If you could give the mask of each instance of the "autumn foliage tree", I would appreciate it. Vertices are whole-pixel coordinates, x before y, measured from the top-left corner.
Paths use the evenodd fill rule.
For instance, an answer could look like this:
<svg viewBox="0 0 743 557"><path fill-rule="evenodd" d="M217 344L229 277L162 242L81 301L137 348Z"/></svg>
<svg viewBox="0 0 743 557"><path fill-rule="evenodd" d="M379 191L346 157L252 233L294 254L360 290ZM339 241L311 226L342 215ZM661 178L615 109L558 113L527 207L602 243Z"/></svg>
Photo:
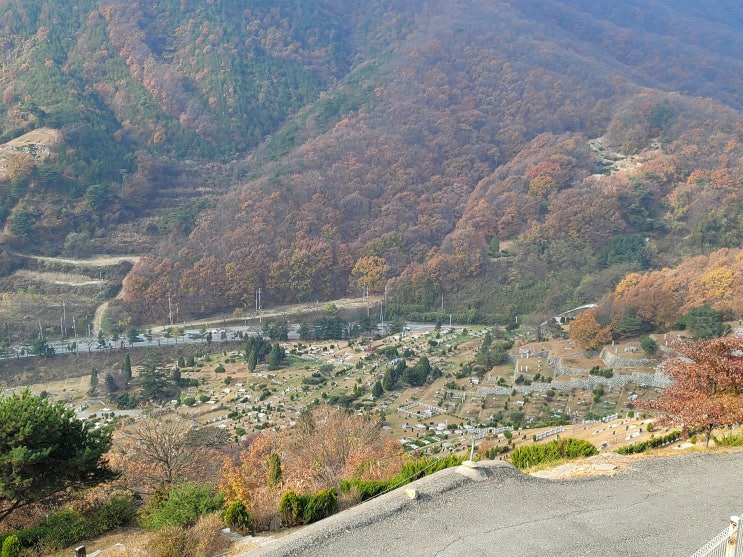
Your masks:
<svg viewBox="0 0 743 557"><path fill-rule="evenodd" d="M367 289L372 292L378 292L382 290L386 263L384 259L376 256L367 256L359 259L356 263L351 273L351 278L354 284L362 289Z"/></svg>
<svg viewBox="0 0 743 557"><path fill-rule="evenodd" d="M255 529L267 528L272 516L278 512L278 504L283 492L290 490L300 493L316 492L338 486L342 480L357 477L367 479L383 479L400 471L404 460L399 446L383 441L378 423L370 418L353 414L332 407L319 407L306 411L299 417L294 428L280 432L265 431L255 438L237 461L229 460L224 466L221 487L225 493L228 505L238 501L243 504L250 514Z"/></svg>
<svg viewBox="0 0 743 557"><path fill-rule="evenodd" d="M598 350L605 344L612 340L611 329L608 325L604 326L598 321L595 308L580 313L570 325L570 338L587 350Z"/></svg>
<svg viewBox="0 0 743 557"><path fill-rule="evenodd" d="M730 337L722 337L703 341L683 340L673 346L680 356L668 361L665 371L673 383L663 390L657 401L643 403L645 406L662 412L661 422L670 425L679 425L691 431L697 431L705 433L707 445L713 429L743 422L743 339Z"/></svg>

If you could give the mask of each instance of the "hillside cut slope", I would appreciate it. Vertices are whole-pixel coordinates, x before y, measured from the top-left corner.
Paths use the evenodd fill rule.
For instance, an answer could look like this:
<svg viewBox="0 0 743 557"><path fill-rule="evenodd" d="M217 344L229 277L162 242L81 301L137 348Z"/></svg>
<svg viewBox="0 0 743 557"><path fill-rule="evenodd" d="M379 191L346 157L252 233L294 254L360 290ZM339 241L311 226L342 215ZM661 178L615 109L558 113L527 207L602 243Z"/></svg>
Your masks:
<svg viewBox="0 0 743 557"><path fill-rule="evenodd" d="M730 1L712 2L701 11L694 2L479 2L467 0L343 2L327 0L304 2L204 2L87 0L71 6L37 0L4 2L0 8L1 66L0 142L45 125L60 134L62 144L44 161L15 157L0 195L0 216L7 221L5 242L15 248L63 252L70 233L90 252L127 251L138 245L144 256L134 270L117 311L139 321L162 320L169 294L184 318L250 305L260 287L266 303L319 299L388 287L389 309L411 315L444 310L471 320L509 321L519 314L569 307L597 299L630 272L676 265L687 256L740 246L741 105L739 77L743 69L742 8Z"/></svg>

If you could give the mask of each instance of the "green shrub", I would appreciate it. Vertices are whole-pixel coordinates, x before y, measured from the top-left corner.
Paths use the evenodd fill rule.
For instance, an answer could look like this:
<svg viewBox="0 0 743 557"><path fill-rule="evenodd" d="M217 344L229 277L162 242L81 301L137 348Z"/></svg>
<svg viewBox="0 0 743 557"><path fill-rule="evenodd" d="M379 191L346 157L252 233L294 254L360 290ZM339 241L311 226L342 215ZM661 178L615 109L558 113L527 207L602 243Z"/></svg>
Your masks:
<svg viewBox="0 0 743 557"><path fill-rule="evenodd" d="M492 447L485 452L486 458L493 460L500 454L507 453L510 447L503 445L505 446L496 446Z"/></svg>
<svg viewBox="0 0 743 557"><path fill-rule="evenodd" d="M661 447L674 442L681 438L681 432L675 431L664 436L652 439L633 445L624 446L617 448L615 452L619 454L633 454L645 452L653 448Z"/></svg>
<svg viewBox="0 0 743 557"><path fill-rule="evenodd" d="M10 534L2 543L1 557L16 557L20 556L22 549L22 545L20 540L16 534Z"/></svg>
<svg viewBox="0 0 743 557"><path fill-rule="evenodd" d="M401 471L396 477L400 477L409 481L413 481L441 470L459 465L463 462L464 458L450 454L442 458L422 458L406 463L403 467Z"/></svg>
<svg viewBox="0 0 743 557"><path fill-rule="evenodd" d="M312 494L297 495L294 491L287 491L281 498L278 509L285 524L291 526L302 524L308 524L323 519L338 511L337 492L334 487Z"/></svg>
<svg viewBox="0 0 743 557"><path fill-rule="evenodd" d="M30 527L24 528L16 532L16 534L19 538L23 547L27 548L32 547L38 544L43 534L43 528L40 526Z"/></svg>
<svg viewBox="0 0 743 557"><path fill-rule="evenodd" d="M252 519L248 510L244 504L240 501L234 501L228 505L223 514L223 520L225 524L235 531L244 535L252 532L251 525Z"/></svg>
<svg viewBox="0 0 743 557"><path fill-rule="evenodd" d="M50 515L44 524L33 528L40 534L34 543L30 544L22 543L30 546L40 544L49 549L56 550L69 546L88 537L90 530L90 523L81 515L76 511L68 509Z"/></svg>
<svg viewBox="0 0 743 557"><path fill-rule="evenodd" d="M318 521L335 513L338 509L337 491L334 487L329 489L320 491L315 494L310 496L303 511L303 523L307 524Z"/></svg>
<svg viewBox="0 0 743 557"><path fill-rule="evenodd" d="M743 436L726 434L720 438L714 437L713 438L715 445L722 446L743 446Z"/></svg>
<svg viewBox="0 0 743 557"><path fill-rule="evenodd" d="M116 491L110 495L107 499L89 518L91 525L91 531L90 535L99 535L119 527L126 526L132 522L136 513L136 509L132 493L125 491Z"/></svg>
<svg viewBox="0 0 743 557"><path fill-rule="evenodd" d="M288 526L295 526L300 524L300 517L302 514L304 503L301 499L295 492L290 490L284 493L279 503L278 509L282 517L283 523Z"/></svg>
<svg viewBox="0 0 743 557"><path fill-rule="evenodd" d="M598 453L596 447L587 441L571 438L564 438L566 439L554 440L545 444L538 444L520 447L512 452L511 457L511 462L516 468L523 469L543 463L553 462L564 459L572 459L585 457L594 455Z"/></svg>
<svg viewBox="0 0 743 557"><path fill-rule="evenodd" d="M169 490L166 496L160 503L147 509L140 518L140 524L143 528L151 530L158 530L166 526L184 526L194 524L199 517L219 510L223 503L223 495L207 487L201 488L189 482L182 482Z"/></svg>
<svg viewBox="0 0 743 557"><path fill-rule="evenodd" d="M358 501L364 501L372 498L390 489L393 489L398 486L392 482L391 479L385 480L373 480L353 479L342 481L340 485L341 492L346 493L354 492Z"/></svg>
<svg viewBox="0 0 743 557"><path fill-rule="evenodd" d="M215 373L223 373L226 371L225 367L221 364L220 364L215 367Z"/></svg>

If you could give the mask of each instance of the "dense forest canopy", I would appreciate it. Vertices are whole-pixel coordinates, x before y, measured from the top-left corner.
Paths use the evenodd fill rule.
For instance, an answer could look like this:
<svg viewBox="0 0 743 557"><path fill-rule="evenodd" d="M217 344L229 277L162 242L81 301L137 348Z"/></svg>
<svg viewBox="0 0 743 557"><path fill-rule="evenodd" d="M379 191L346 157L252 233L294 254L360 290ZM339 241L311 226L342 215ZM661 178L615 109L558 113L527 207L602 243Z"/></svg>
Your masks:
<svg viewBox="0 0 743 557"><path fill-rule="evenodd" d="M631 274L674 267L691 257L742 247L741 144L742 7L733 2L624 1L620 2L482 2L471 0L341 2L335 0L243 2L85 0L71 5L45 0L0 3L0 142L10 142L42 129L55 130L59 141L44 148L5 148L0 176L0 212L7 249L69 255L136 251L145 256L128 277L124 299L115 310L139 323L165 319L169 297L182 318L250 306L259 287L267 303L322 299L388 288L390 311L411 316L445 310L475 321L507 322L519 314L551 311L601 299Z"/></svg>

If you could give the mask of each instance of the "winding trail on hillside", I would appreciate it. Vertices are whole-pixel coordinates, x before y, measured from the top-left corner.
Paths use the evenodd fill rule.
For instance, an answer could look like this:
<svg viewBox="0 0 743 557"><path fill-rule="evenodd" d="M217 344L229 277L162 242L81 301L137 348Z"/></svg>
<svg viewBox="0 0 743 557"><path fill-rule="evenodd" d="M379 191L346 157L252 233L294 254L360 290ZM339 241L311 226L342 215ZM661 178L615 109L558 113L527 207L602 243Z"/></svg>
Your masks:
<svg viewBox="0 0 743 557"><path fill-rule="evenodd" d="M344 298L327 301L308 302L277 307L263 310L259 313L251 314L248 318L269 318L284 317L294 314L316 311L328 304L333 304L339 309L357 309L378 307L383 297L373 295L366 298ZM138 255L102 256L85 259L72 259L25 254L14 252L9 252L18 257L26 258L44 262L66 264L82 267L104 267L126 262L136 265L142 257ZM112 299L104 301L96 308L91 325L95 335L101 330L107 309L111 301L123 298L126 277L123 278L120 290ZM191 321L183 325L192 327L202 325L206 326L222 320L221 316L216 315L212 317ZM159 325L152 327L152 332L159 332L166 329L169 325Z"/></svg>
<svg viewBox="0 0 743 557"><path fill-rule="evenodd" d="M100 256L88 259L71 259L24 254L15 252L9 252L18 257L26 258L53 263L60 263L83 267L87 266L94 267L104 267L124 262L129 262L134 265L139 262L141 256L135 255L111 256Z"/></svg>
<svg viewBox="0 0 743 557"><path fill-rule="evenodd" d="M136 255L106 256L104 255L86 259L73 259L33 255L14 252L9 252L18 257L32 259L38 261L71 265L81 267L106 267L126 262L136 265L142 256ZM106 300L99 305L95 310L92 324L93 331L97 332L101 330L104 317L111 300ZM121 299L123 295L126 276L122 281L121 287L116 295L113 299Z"/></svg>

